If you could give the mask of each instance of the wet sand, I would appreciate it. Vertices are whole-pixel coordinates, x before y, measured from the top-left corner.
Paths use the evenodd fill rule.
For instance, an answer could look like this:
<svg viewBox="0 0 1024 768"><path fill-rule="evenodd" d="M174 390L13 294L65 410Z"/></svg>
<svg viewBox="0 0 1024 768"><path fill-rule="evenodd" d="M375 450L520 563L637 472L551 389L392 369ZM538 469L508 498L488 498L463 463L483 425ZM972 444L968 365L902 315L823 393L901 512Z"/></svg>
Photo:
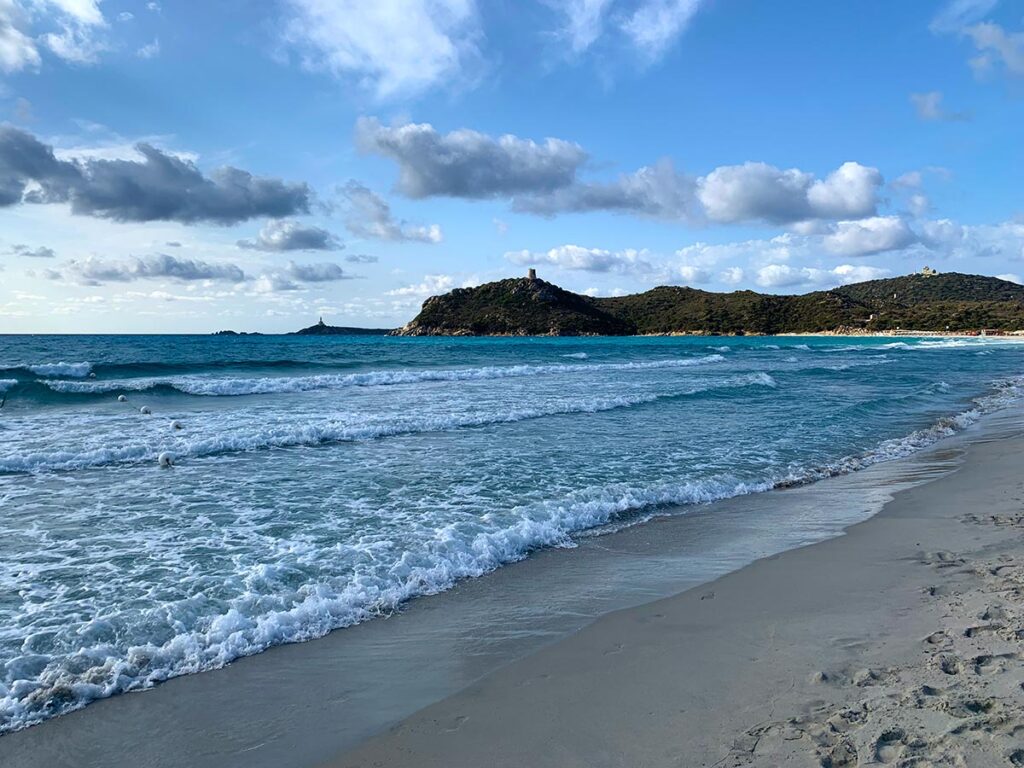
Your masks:
<svg viewBox="0 0 1024 768"><path fill-rule="evenodd" d="M277 648L220 670L173 680L148 692L116 697L0 739L0 766L31 766L547 766L853 765L885 759L921 758L914 765L1012 765L1024 667L1017 658L1016 558L1024 590L1024 541L1017 526L1024 507L1019 468L1024 455L1020 414L1005 413L920 455L808 486L716 503L600 537L584 538L573 552L548 551L438 596L415 601L403 614L337 632L311 643ZM829 541L792 549L831 536L881 510L880 514Z"/></svg>

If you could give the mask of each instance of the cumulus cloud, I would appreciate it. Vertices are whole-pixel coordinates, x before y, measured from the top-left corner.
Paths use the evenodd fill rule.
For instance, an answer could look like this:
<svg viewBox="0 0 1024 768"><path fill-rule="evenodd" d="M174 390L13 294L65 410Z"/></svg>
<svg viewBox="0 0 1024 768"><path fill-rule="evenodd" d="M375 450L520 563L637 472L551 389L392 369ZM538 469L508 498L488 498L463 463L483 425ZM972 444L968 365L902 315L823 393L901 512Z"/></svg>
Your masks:
<svg viewBox="0 0 1024 768"><path fill-rule="evenodd" d="M407 124L388 128L373 118L361 118L356 124L356 141L362 151L388 157L397 163L399 171L398 191L411 198L439 196L473 199L482 199L548 191L569 185L575 180L577 169L587 160L587 155L577 144L549 137L540 143L510 135L494 138L465 128L442 135L429 124Z"/></svg>
<svg viewBox="0 0 1024 768"><path fill-rule="evenodd" d="M376 256L364 254L351 254L345 257L345 261L352 263L369 264L378 262L379 258Z"/></svg>
<svg viewBox="0 0 1024 768"><path fill-rule="evenodd" d="M237 245L242 248L274 252L301 250L336 250L344 247L339 240L327 230L311 225L306 225L293 220L273 220L266 223L255 240L237 240Z"/></svg>
<svg viewBox="0 0 1024 768"><path fill-rule="evenodd" d="M61 59L77 64L90 64L96 61L99 54L109 47L101 34L108 25L100 9L100 0L0 0L0 71L8 73L37 68L41 65L40 43ZM41 34L32 26L40 26L48 31Z"/></svg>
<svg viewBox="0 0 1024 768"><path fill-rule="evenodd" d="M33 258L55 258L56 254L52 248L42 246L34 247L24 244L16 244L11 247L10 252L14 255Z"/></svg>
<svg viewBox="0 0 1024 768"><path fill-rule="evenodd" d="M745 277L745 271L739 267L728 267L719 274L719 279L723 282L734 286L742 283Z"/></svg>
<svg viewBox="0 0 1024 768"><path fill-rule="evenodd" d="M719 167L698 181L698 195L709 218L717 222L730 223L746 221L762 221L781 224L817 219L844 218L859 218L874 215L878 204L878 192L884 180L877 169L850 162L845 163L824 179L816 179L812 174L795 169L780 169L765 163L749 162L742 165Z"/></svg>
<svg viewBox="0 0 1024 768"><path fill-rule="evenodd" d="M785 264L769 264L757 270L755 280L759 286L770 289L803 286L830 287L881 278L889 274L889 270L862 265L840 265L832 269L822 269L806 267L796 267Z"/></svg>
<svg viewBox="0 0 1024 768"><path fill-rule="evenodd" d="M694 180L676 171L672 162L666 159L653 166L644 167L633 173L623 175L611 183L591 183L579 182L546 192L519 195L513 199L513 208L518 211L547 216L569 212L610 211L664 218L692 221L700 218L695 196L696 184Z"/></svg>
<svg viewBox="0 0 1024 768"><path fill-rule="evenodd" d="M332 262L325 262L306 264L299 264L290 260L287 269L287 275L301 282L314 283L330 282L342 280L352 279L351 275L347 274L340 265Z"/></svg>
<svg viewBox="0 0 1024 768"><path fill-rule="evenodd" d="M467 64L480 58L477 43L480 34L476 0L405 0L401 2L367 2L363 0L287 0L288 16L284 30L284 40L296 51L303 66L353 80L382 98L415 94L441 84L461 80Z"/></svg>
<svg viewBox="0 0 1024 768"><path fill-rule="evenodd" d="M925 93L913 93L909 96L919 118L926 121L963 121L969 119L969 115L964 112L947 111L942 103L944 98L943 94L938 90Z"/></svg>
<svg viewBox="0 0 1024 768"><path fill-rule="evenodd" d="M822 179L800 169L782 169L760 162L718 167L703 177L691 177L676 170L669 158L609 181L584 181L577 176L589 157L579 145L550 137L541 143L509 135L494 138L468 129L441 134L428 124L409 124L386 127L373 118L361 118L356 127L357 142L363 151L394 159L399 169L398 191L411 198L445 197L510 200L514 210L545 216L576 212L609 211L698 223L708 220L721 223L758 222L793 225L820 220L854 219L876 216L883 179L878 169L848 161Z"/></svg>
<svg viewBox="0 0 1024 768"><path fill-rule="evenodd" d="M604 272L648 272L652 268L646 257L646 252L632 249L613 251L604 249L583 247L576 245L568 244L542 252L534 252L527 250L513 251L505 254L506 259L518 265L551 265L567 271Z"/></svg>
<svg viewBox="0 0 1024 768"><path fill-rule="evenodd" d="M143 257L135 257L119 261L92 257L81 260L71 260L59 270L51 270L47 275L53 279L68 279L86 285L96 285L112 282L129 282L152 279L167 279L184 282L204 280L238 283L246 279L242 268L230 263L213 263L161 254Z"/></svg>
<svg viewBox="0 0 1024 768"><path fill-rule="evenodd" d="M452 276L444 274L427 274L421 283L409 285L389 291L385 294L394 297L408 297L423 298L447 292L455 287L455 280Z"/></svg>
<svg viewBox="0 0 1024 768"><path fill-rule="evenodd" d="M710 270L701 267L690 265L683 265L678 268L677 272L680 279L687 284L701 284L710 282L712 279L712 274Z"/></svg>
<svg viewBox="0 0 1024 768"><path fill-rule="evenodd" d="M911 229L905 220L898 216L869 217L856 221L841 221L836 223L832 232L823 237L823 244L829 252L842 256L862 256L906 248L917 241L917 236Z"/></svg>
<svg viewBox="0 0 1024 768"><path fill-rule="evenodd" d="M280 217L308 211L311 193L306 184L255 176L243 170L226 165L205 176L192 161L166 153L148 144L136 145L141 160L89 158L59 159L51 148L27 132L8 126L0 126L0 208L23 202L38 203L70 202L72 213L127 222L166 220L189 224L203 222L227 225L260 216Z"/></svg>
<svg viewBox="0 0 1024 768"><path fill-rule="evenodd" d="M409 241L432 243L442 242L443 236L440 226L436 224L427 226L415 225L394 218L390 206L385 200L369 189L353 180L340 190L345 202L345 225L349 232L359 237L398 242Z"/></svg>

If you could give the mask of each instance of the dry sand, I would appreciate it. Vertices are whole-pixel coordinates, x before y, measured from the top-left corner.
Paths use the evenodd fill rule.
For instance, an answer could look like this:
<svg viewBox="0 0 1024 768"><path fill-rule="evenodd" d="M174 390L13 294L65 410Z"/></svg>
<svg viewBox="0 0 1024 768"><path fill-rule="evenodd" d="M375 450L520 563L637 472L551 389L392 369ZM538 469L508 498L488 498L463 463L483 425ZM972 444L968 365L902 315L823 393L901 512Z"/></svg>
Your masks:
<svg viewBox="0 0 1024 768"><path fill-rule="evenodd" d="M851 528L846 536L763 560L705 586L664 600L610 614L571 637L501 669L455 695L425 709L330 763L333 768L511 767L778 766L1024 766L1024 446L1018 417L1003 419L1001 438L972 443L957 471L898 494L878 516Z"/></svg>

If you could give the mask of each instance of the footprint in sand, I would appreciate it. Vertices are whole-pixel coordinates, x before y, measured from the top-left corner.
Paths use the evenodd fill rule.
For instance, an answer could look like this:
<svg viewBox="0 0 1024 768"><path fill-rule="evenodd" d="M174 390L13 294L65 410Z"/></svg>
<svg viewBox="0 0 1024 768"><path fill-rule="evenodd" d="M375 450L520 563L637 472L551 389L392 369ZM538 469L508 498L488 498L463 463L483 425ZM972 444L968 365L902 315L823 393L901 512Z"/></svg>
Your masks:
<svg viewBox="0 0 1024 768"><path fill-rule="evenodd" d="M892 763L896 761L903 755L908 741L906 732L900 728L892 728L882 732L875 743L875 757L878 762L885 763Z"/></svg>

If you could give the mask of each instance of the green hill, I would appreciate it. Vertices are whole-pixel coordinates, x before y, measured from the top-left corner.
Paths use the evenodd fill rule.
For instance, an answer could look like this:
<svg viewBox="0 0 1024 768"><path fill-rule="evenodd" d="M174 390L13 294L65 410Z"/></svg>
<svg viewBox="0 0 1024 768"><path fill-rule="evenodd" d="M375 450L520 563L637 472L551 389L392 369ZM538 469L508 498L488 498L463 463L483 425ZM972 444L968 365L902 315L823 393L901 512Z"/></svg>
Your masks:
<svg viewBox="0 0 1024 768"><path fill-rule="evenodd" d="M685 333L702 334L766 334L839 331L851 332L902 329L925 331L976 331L984 329L1007 331L1024 329L1024 286L991 277L952 273L944 274L918 274L866 282L800 295L770 295L747 291L716 293L687 287L663 286L638 294L608 298L588 298L535 278L508 279L429 298L416 318L395 333L399 335L617 335Z"/></svg>

